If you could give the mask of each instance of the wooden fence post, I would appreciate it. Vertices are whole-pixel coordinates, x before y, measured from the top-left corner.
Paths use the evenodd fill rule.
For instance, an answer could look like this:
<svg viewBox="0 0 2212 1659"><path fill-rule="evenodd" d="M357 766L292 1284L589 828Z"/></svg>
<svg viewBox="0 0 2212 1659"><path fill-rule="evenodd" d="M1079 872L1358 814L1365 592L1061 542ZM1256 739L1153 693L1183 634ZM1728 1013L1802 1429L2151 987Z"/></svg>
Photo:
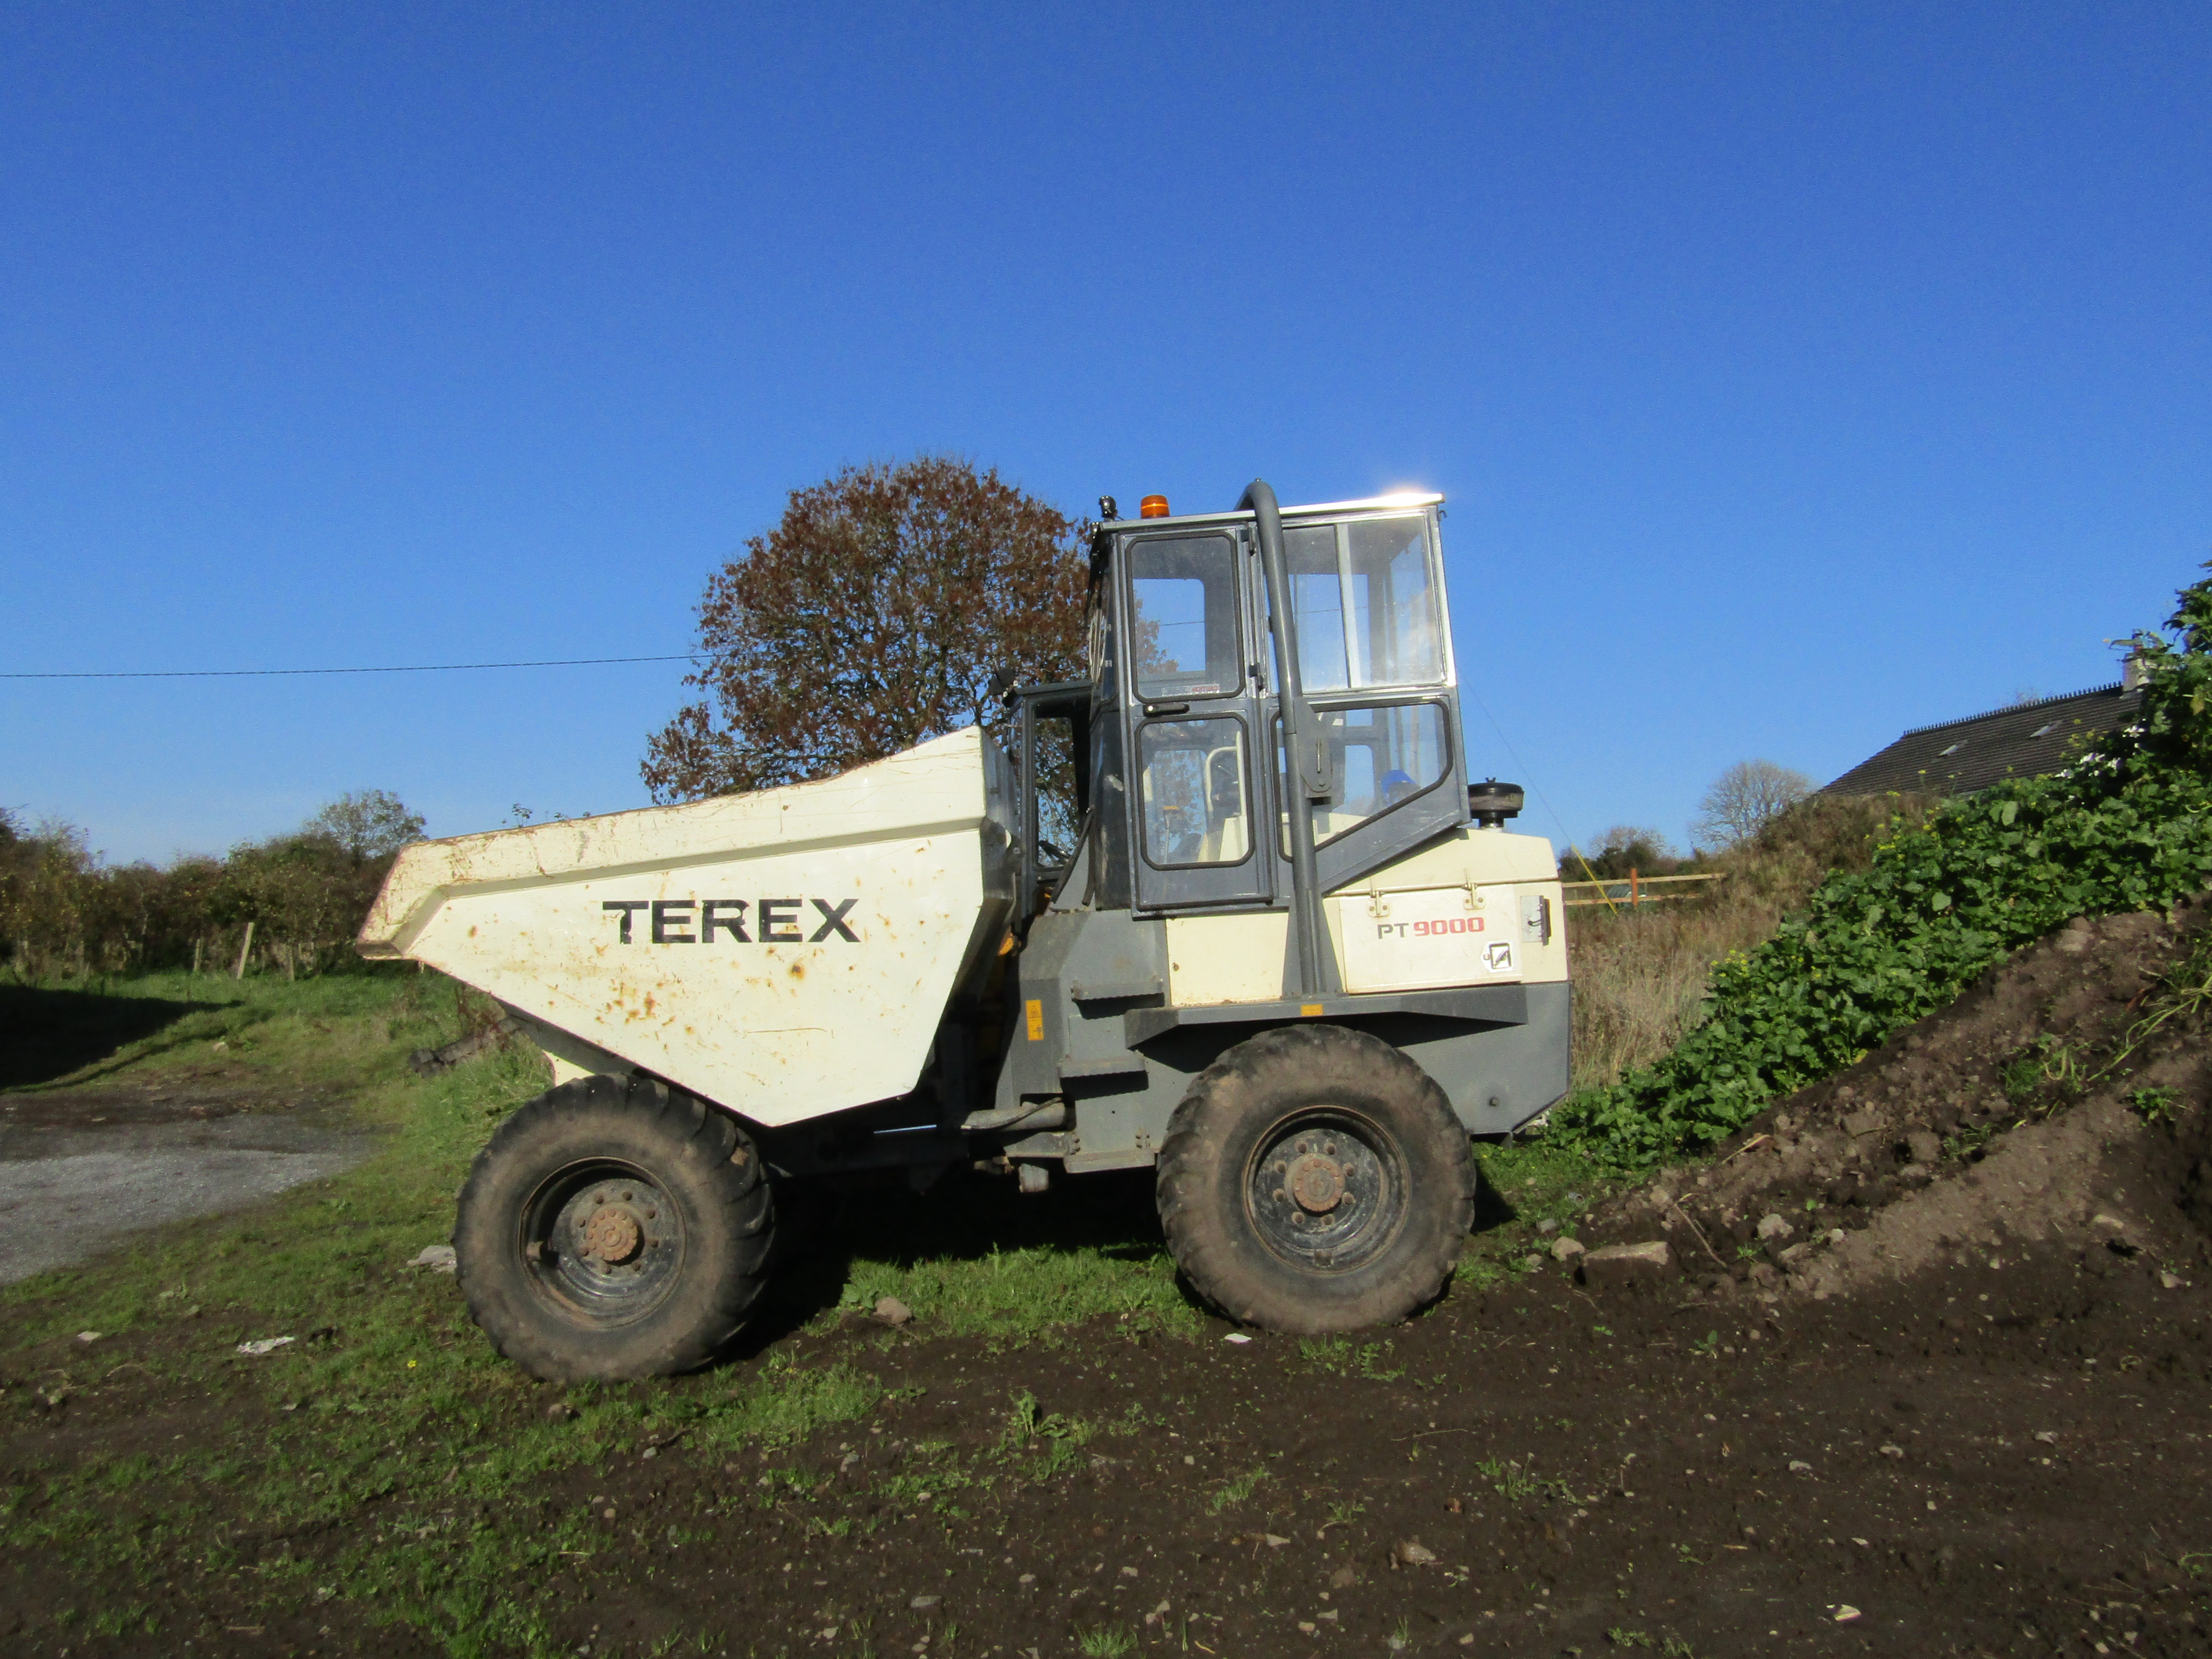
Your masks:
<svg viewBox="0 0 2212 1659"><path fill-rule="evenodd" d="M250 918L246 927L240 950L234 974L234 980L242 980L251 951L256 923Z"/></svg>

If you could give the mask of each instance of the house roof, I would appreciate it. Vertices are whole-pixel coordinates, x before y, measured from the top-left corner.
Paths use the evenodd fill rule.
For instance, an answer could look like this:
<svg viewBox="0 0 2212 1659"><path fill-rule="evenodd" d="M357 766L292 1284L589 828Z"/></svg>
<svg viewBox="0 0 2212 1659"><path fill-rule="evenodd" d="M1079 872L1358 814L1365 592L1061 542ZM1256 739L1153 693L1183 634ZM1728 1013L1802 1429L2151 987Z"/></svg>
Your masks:
<svg viewBox="0 0 2212 1659"><path fill-rule="evenodd" d="M1864 796L1898 792L1945 796L1970 794L2007 778L2048 775L2070 762L2089 739L2125 724L2141 704L2141 690L2117 683L2069 695L2048 698L1912 730L1817 792L1824 795Z"/></svg>

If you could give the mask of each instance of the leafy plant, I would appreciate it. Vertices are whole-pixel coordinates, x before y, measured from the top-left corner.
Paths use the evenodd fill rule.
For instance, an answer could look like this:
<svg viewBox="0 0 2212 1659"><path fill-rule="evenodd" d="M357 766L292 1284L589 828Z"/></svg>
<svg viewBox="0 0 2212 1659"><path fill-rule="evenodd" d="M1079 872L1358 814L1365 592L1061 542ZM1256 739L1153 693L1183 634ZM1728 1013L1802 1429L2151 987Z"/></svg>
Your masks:
<svg viewBox="0 0 2212 1659"><path fill-rule="evenodd" d="M2145 631L2132 642L2145 678L2142 706L2131 727L2101 737L2056 775L2008 780L1940 808L1920 826L1899 828L1863 872L1831 877L1766 942L1715 965L1704 1021L1665 1058L1607 1088L1581 1091L1553 1110L1553 1129L1620 1165L1638 1167L1722 1141L1771 1102L1846 1066L1905 1026L1946 1006L1990 966L2072 917L2166 907L2212 882L2212 580L2184 588L2166 635Z"/></svg>
<svg viewBox="0 0 2212 1659"><path fill-rule="evenodd" d="M1079 1631L1078 1634L1079 1650L1089 1659L1121 1659L1134 1651L1137 1644L1134 1636L1124 1627L1112 1626L1100 1626Z"/></svg>
<svg viewBox="0 0 2212 1659"><path fill-rule="evenodd" d="M2127 1103L2147 1123L2156 1125L2171 1121L2179 1099L2178 1091L2167 1086L2144 1086L2130 1091L2126 1097Z"/></svg>

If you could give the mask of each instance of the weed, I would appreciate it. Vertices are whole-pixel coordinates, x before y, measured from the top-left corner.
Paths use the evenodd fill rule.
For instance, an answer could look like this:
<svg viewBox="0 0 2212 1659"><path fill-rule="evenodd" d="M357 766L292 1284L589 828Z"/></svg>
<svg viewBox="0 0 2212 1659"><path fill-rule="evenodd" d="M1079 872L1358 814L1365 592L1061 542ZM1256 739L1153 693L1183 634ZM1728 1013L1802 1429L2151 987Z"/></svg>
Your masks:
<svg viewBox="0 0 2212 1659"><path fill-rule="evenodd" d="M1646 1632L1613 1626L1606 1632L1608 1642L1618 1647L1631 1647L1650 1648L1656 1646L1655 1639Z"/></svg>
<svg viewBox="0 0 2212 1659"><path fill-rule="evenodd" d="M1136 1638L1124 1627L1102 1625L1078 1631L1078 1649L1088 1659L1123 1659L1136 1650Z"/></svg>
<svg viewBox="0 0 2212 1659"><path fill-rule="evenodd" d="M1368 1380L1393 1381L1406 1375L1403 1367L1382 1370L1383 1357L1392 1346L1386 1342L1371 1342L1356 1346L1345 1338L1300 1339L1299 1356L1319 1371L1340 1376L1356 1376Z"/></svg>
<svg viewBox="0 0 2212 1659"><path fill-rule="evenodd" d="M1695 1659L1694 1650L1687 1641L1678 1637L1668 1636L1662 1643L1662 1652L1672 1659Z"/></svg>
<svg viewBox="0 0 2212 1659"><path fill-rule="evenodd" d="M1525 1468L1519 1461L1493 1459L1480 1460L1474 1464L1478 1473L1492 1481L1498 1494L1510 1503L1539 1500L1577 1503L1589 1501L1577 1497L1567 1482L1558 1478L1537 1476L1532 1464Z"/></svg>
<svg viewBox="0 0 2212 1659"><path fill-rule="evenodd" d="M1991 1124L1963 1127L1945 1137L1942 1143L1943 1154L1947 1158L1955 1160L1963 1159L1984 1145L1999 1132L2001 1125Z"/></svg>
<svg viewBox="0 0 2212 1659"><path fill-rule="evenodd" d="M1711 1358L1717 1354L1719 1344L1718 1330L1709 1330L1705 1338L1691 1345L1691 1352L1703 1357Z"/></svg>
<svg viewBox="0 0 2212 1659"><path fill-rule="evenodd" d="M2132 1091L2126 1097L2127 1104L2148 1123L2156 1125L2172 1121L2179 1098L2178 1090L2164 1086L2144 1086Z"/></svg>
<svg viewBox="0 0 2212 1659"><path fill-rule="evenodd" d="M1591 1328L1593 1334L1609 1338L1613 1336L1614 1333L1610 1327L1601 1324L1594 1324Z"/></svg>
<svg viewBox="0 0 2212 1659"><path fill-rule="evenodd" d="M1230 1480L1216 1490L1209 1500L1209 1510L1216 1514L1249 1498L1259 1484L1271 1477L1265 1468L1256 1468Z"/></svg>
<svg viewBox="0 0 2212 1659"><path fill-rule="evenodd" d="M1352 1502L1331 1502L1328 1506L1328 1517L1320 1530L1325 1530L1332 1527L1349 1526L1359 1516L1366 1513L1366 1507L1363 1503Z"/></svg>

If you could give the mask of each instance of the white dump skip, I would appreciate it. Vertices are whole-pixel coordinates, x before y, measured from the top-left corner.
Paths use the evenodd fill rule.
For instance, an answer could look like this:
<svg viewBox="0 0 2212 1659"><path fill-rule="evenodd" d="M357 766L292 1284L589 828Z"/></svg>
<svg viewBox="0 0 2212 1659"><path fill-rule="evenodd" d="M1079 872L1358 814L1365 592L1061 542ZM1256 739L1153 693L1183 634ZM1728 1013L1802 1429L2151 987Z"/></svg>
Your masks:
<svg viewBox="0 0 2212 1659"><path fill-rule="evenodd" d="M769 1126L790 1123L909 1092L922 1073L945 1005L969 964L1003 935L1011 910L1012 778L1001 753L971 727L830 780L759 793L420 843L402 852L359 936L363 956L426 962L536 1020Z"/></svg>

